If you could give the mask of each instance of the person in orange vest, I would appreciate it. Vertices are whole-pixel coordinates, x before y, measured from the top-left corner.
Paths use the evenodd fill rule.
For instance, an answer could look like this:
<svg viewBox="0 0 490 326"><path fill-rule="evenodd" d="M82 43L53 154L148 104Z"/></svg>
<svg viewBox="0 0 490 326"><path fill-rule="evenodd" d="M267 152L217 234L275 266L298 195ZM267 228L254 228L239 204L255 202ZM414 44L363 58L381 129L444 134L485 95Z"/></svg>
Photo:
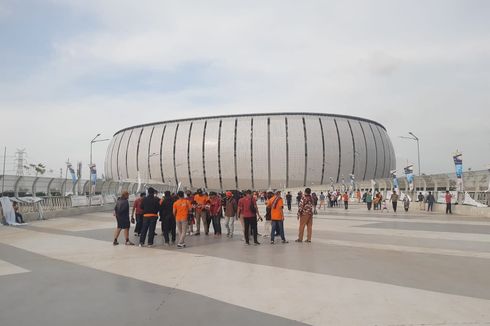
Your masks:
<svg viewBox="0 0 490 326"><path fill-rule="evenodd" d="M281 237L283 243L288 243L285 237L284 228L284 205L283 200L281 196L281 191L276 191L274 196L268 200L267 204L270 208L271 214L272 227L271 234L271 244L274 244L274 239L277 230Z"/></svg>
<svg viewBox="0 0 490 326"><path fill-rule="evenodd" d="M207 222L207 215L206 206L208 203L208 196L204 194L203 193L201 189L198 189L196 195L194 196L195 206L196 231L195 235L197 236L200 235L200 229L201 221L203 222L205 234L208 235L209 231L209 226Z"/></svg>
<svg viewBox="0 0 490 326"><path fill-rule="evenodd" d="M179 191L177 195L178 196L178 200L174 202L173 207L173 213L175 217L179 236L177 247L180 249L186 247L185 240L187 230L187 226L189 213L192 208L190 201L184 198L184 191Z"/></svg>
<svg viewBox="0 0 490 326"><path fill-rule="evenodd" d="M347 191L343 194L342 199L344 203L345 210L349 209L348 208L349 200L349 196Z"/></svg>

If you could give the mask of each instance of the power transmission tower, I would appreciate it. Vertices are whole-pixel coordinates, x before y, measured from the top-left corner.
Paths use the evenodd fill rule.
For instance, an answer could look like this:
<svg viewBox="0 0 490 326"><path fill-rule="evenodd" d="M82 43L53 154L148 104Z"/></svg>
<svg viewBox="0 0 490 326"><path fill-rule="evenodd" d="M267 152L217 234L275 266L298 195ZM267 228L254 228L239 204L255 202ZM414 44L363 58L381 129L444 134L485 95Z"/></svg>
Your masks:
<svg viewBox="0 0 490 326"><path fill-rule="evenodd" d="M26 152L25 149L17 149L15 155L16 175L19 176L23 176L24 174L24 170L25 156Z"/></svg>

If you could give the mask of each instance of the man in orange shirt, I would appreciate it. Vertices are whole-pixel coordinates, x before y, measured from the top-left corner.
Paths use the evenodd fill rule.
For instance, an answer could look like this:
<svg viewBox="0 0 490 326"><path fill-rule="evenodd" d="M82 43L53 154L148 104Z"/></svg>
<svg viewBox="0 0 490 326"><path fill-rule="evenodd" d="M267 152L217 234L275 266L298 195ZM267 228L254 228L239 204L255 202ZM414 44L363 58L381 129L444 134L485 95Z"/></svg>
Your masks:
<svg viewBox="0 0 490 326"><path fill-rule="evenodd" d="M205 234L208 235L209 231L209 226L207 222L207 217L206 206L208 203L208 196L204 194L203 194L201 189L198 189L196 195L194 196L194 200L196 204L195 213L196 227L196 231L195 235L197 236L200 235L200 228L201 220L203 221Z"/></svg>
<svg viewBox="0 0 490 326"><path fill-rule="evenodd" d="M179 234L179 238L177 246L180 249L186 247L185 242L185 238L187 230L187 226L188 216L190 211L192 207L189 201L184 198L184 192L179 190L178 194L178 199L173 205L173 213L175 217L177 225L178 232Z"/></svg>
<svg viewBox="0 0 490 326"><path fill-rule="evenodd" d="M283 200L281 197L281 191L276 191L274 196L268 200L267 205L270 207L271 211L272 228L271 235L271 244L274 244L274 238L277 230L278 230L282 240L282 243L289 243L285 238L284 229L284 225Z"/></svg>

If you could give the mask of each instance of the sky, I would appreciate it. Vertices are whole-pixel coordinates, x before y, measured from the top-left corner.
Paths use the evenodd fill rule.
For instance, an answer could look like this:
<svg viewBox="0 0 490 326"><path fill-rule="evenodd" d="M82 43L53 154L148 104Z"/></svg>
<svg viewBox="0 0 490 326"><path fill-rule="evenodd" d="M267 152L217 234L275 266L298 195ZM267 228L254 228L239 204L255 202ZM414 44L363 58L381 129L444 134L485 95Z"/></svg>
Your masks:
<svg viewBox="0 0 490 326"><path fill-rule="evenodd" d="M101 132L103 138L111 138L116 131L132 125L174 119L223 114L277 112L314 112L353 115L375 120L385 126L394 145L399 171L407 163L417 163L417 143L399 137L412 132L420 138L422 174L453 172L452 154L457 150L463 152L464 168L475 170L487 169L490 160L490 0L330 1L251 0L247 1L79 0L0 0L0 147L7 146L7 171L12 172L14 151L25 148L29 163L43 163L58 175L66 160L83 162L87 177L91 138ZM108 141L94 144L94 163L102 170Z"/></svg>

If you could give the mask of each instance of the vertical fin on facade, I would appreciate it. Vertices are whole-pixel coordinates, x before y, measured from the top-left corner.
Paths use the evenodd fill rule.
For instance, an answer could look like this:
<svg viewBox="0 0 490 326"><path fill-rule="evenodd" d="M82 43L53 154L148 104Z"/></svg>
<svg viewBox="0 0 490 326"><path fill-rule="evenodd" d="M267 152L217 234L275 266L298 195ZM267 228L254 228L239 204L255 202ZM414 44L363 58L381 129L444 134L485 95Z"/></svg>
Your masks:
<svg viewBox="0 0 490 326"><path fill-rule="evenodd" d="M304 135L304 152L305 150L304 157L304 164L305 166L304 171L304 175L303 186L306 186L307 180L308 161L308 151L307 140L308 142L307 135L305 118L303 116L302 118L303 127Z"/></svg>
<svg viewBox="0 0 490 326"><path fill-rule="evenodd" d="M368 163L368 153L367 142L365 132L361 122L359 120L358 122L359 124L363 135L365 147L365 167L363 179L364 181L366 178L367 169Z"/></svg>
<svg viewBox="0 0 490 326"><path fill-rule="evenodd" d="M207 190L207 180L206 176L205 159L205 147L206 135L207 123L207 119L204 124L203 132L202 149L202 159L203 171L203 175L205 187Z"/></svg>
<svg viewBox="0 0 490 326"><path fill-rule="evenodd" d="M375 147L375 153L376 151L375 160L375 168L374 175L373 179L375 179L379 176L377 175L378 159L378 148L375 134L372 128L371 124L368 124L370 128L371 132L373 136Z"/></svg>
<svg viewBox="0 0 490 326"><path fill-rule="evenodd" d="M250 137L250 149L251 157L251 179L252 189L254 189L255 188L254 183L254 179L253 160L254 160L253 153L253 134L254 120L255 119L251 118L251 122Z"/></svg>
<svg viewBox="0 0 490 326"><path fill-rule="evenodd" d="M193 186L191 170L190 163L190 144L192 131L193 123L192 121L190 124L188 136L187 145L187 162L189 179L190 187L192 188Z"/></svg>
<svg viewBox="0 0 490 326"><path fill-rule="evenodd" d="M285 122L286 140L286 188L290 187L289 186L289 145L288 136L289 138L288 131L288 120L286 116L285 118Z"/></svg>
<svg viewBox="0 0 490 326"><path fill-rule="evenodd" d="M178 178L176 167L176 144L178 133L179 128L180 124L177 124L175 131L173 145L173 160L174 176L175 186L177 187L179 181Z"/></svg>
<svg viewBox="0 0 490 326"><path fill-rule="evenodd" d="M151 147L152 139L155 127L153 127L151 131L150 136L148 147L148 172L149 180L153 179L152 178L150 165L151 153Z"/></svg>
<svg viewBox="0 0 490 326"><path fill-rule="evenodd" d="M320 184L323 184L324 180L325 166L325 154L326 156L325 149L325 142L323 124L321 118L319 118L319 122L321 131L322 145L322 154L323 152L322 159L322 171Z"/></svg>
<svg viewBox="0 0 490 326"><path fill-rule="evenodd" d="M339 160L337 178L336 183L338 183L340 178L341 165L342 151L340 138L340 134L338 129L338 125L336 119L334 119L334 124L335 124L338 141L339 151Z"/></svg>
<svg viewBox="0 0 490 326"><path fill-rule="evenodd" d="M163 142L167 125L165 123L161 138L160 149L160 168L162 183L165 183L164 175L163 170ZM139 145L138 146L139 148Z"/></svg>
<svg viewBox="0 0 490 326"><path fill-rule="evenodd" d="M221 191L223 191L222 173L221 168L221 135L222 125L222 121L221 119L219 123L218 140L218 164L219 178L219 182Z"/></svg>
<svg viewBox="0 0 490 326"><path fill-rule="evenodd" d="M134 129L131 129L131 133L130 133L126 148L125 162L126 168L126 176L128 180L129 178L128 161L128 153L130 141L131 140Z"/></svg>
<svg viewBox="0 0 490 326"><path fill-rule="evenodd" d="M355 170L356 158L357 158L355 142L352 128L351 124L349 120L347 120L351 136L352 140L353 152L353 163L351 175L355 175Z"/></svg>

